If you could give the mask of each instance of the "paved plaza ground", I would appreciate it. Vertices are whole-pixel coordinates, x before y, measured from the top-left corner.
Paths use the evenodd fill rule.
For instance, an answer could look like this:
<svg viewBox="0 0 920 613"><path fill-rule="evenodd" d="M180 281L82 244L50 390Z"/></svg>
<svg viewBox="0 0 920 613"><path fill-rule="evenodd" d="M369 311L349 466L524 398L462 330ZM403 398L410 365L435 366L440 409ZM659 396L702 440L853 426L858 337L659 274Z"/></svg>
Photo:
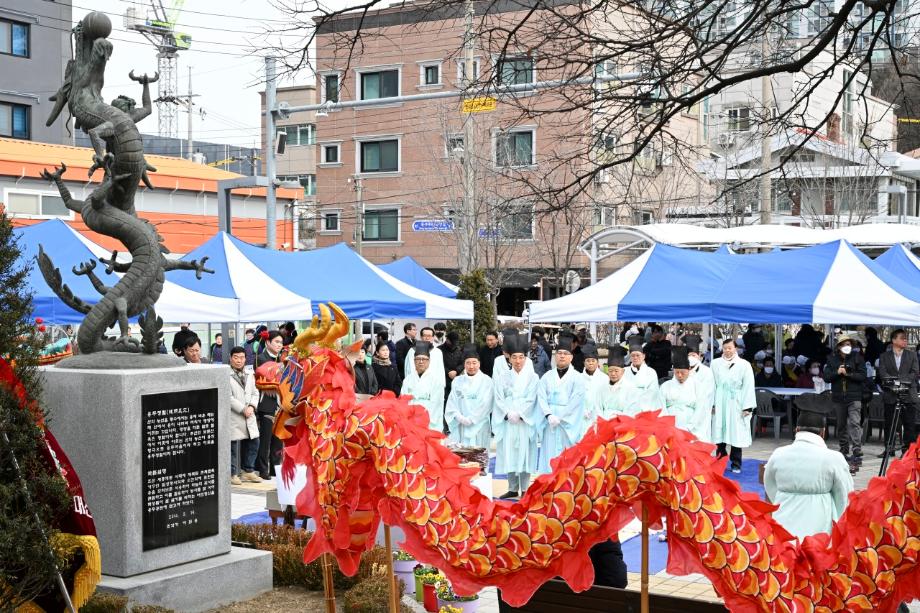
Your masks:
<svg viewBox="0 0 920 613"><path fill-rule="evenodd" d="M650 577L650 590L655 593L702 600L721 601L704 575L673 576L662 570ZM273 483L268 482L261 484L250 484L232 487L232 518L237 519L246 515L265 511L265 492L274 489ZM875 437L863 447L865 457L863 466L853 479L858 490L864 488L872 477L878 475L881 461L877 456L883 450L875 432ZM746 459L767 461L775 447L791 443L791 435L785 428L778 442L772 436L760 435L744 453ZM480 613L498 613L498 598L495 588L488 588L480 594ZM620 540L625 543L640 532L640 522L634 521L620 532ZM629 569L629 589L639 590L640 580L639 567ZM494 479L492 493L496 496L503 494L507 488L506 480ZM920 601L911 605L910 611L920 613ZM836 450L836 440L829 440L829 447ZM234 608L234 611L244 612L245 608ZM653 533L652 540L656 542L657 536Z"/></svg>

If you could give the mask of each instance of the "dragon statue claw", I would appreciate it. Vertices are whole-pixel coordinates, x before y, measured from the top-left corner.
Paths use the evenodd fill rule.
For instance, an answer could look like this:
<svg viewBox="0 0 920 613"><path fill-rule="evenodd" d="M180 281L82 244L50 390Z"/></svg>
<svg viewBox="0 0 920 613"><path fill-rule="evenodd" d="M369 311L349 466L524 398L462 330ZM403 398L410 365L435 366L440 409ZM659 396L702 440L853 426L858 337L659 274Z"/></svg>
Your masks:
<svg viewBox="0 0 920 613"><path fill-rule="evenodd" d="M842 611L894 611L900 601L920 596L920 446L915 443L903 459L894 462L885 478L874 478L865 491L851 494L848 509L830 532L797 541L771 517L775 508L723 476L725 461L711 458L713 446L699 441L656 412L599 421L581 441L552 461L553 473L538 477L518 502L492 501L470 485L475 471L460 467L460 459L443 445L443 434L429 430L425 408L386 392L357 404L352 373L344 358L331 348L348 323L337 306L319 307L320 317L297 338L297 356L256 375L278 388L282 411L273 430L286 444L281 477L291 480L295 463L307 466L307 486L298 494L297 507L317 520L317 529L303 554L306 561L331 552L346 575L356 572L361 553L373 546L380 521L401 527L407 538L401 548L444 571L459 594L473 593L486 586L499 586L507 603L521 606L544 581L559 575L575 590L585 590L593 583L593 569L587 553L592 545L615 536L645 505L654 526L667 520L670 573L704 573L732 611L827 613Z"/></svg>

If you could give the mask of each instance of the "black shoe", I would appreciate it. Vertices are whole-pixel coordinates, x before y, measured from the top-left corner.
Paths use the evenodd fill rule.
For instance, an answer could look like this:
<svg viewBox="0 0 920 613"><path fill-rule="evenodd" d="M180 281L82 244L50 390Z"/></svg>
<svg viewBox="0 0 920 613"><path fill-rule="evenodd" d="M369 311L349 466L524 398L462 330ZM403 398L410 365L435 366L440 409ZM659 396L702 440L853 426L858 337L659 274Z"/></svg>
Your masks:
<svg viewBox="0 0 920 613"><path fill-rule="evenodd" d="M260 473L259 475L262 480L266 481L270 481L272 478L269 474L265 473Z"/></svg>
<svg viewBox="0 0 920 613"><path fill-rule="evenodd" d="M863 461L863 455L861 451L859 452L854 452L853 459L854 463L858 465L862 465Z"/></svg>
<svg viewBox="0 0 920 613"><path fill-rule="evenodd" d="M509 491L499 497L499 499L505 500L510 499L518 499L519 497L519 493L515 491L510 491L509 489Z"/></svg>

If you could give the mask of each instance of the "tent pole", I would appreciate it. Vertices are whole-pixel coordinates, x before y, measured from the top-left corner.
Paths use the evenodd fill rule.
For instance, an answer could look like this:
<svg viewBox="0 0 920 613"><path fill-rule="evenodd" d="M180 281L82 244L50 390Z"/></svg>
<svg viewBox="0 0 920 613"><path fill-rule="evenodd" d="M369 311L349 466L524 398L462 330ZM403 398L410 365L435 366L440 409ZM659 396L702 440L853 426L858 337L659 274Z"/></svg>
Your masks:
<svg viewBox="0 0 920 613"><path fill-rule="evenodd" d="M476 343L475 334L475 320L471 318L470 323L470 343Z"/></svg>

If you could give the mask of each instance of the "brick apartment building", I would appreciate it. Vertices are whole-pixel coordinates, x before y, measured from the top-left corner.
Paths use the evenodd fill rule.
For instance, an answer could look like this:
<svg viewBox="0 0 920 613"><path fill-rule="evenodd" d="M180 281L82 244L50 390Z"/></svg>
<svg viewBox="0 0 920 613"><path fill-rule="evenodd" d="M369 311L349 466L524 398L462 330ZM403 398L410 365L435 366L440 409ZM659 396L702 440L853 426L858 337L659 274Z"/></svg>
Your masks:
<svg viewBox="0 0 920 613"><path fill-rule="evenodd" d="M458 272L458 236L453 224L464 197L464 155L470 155L476 194L470 199L480 266L486 269L500 288L498 314L520 314L524 300L553 297L568 269L584 272L589 264L577 248L584 238L605 224L641 222L659 218L664 197L699 198L698 179L680 180L664 149L651 150L630 167L642 181L605 174L557 207L536 196L542 186L565 185L574 175L569 160L592 165L618 145L616 135L598 133L596 116L589 107L562 113L542 112L564 106L560 91L546 90L500 97L493 112L461 113L459 98L401 102L368 108L331 110L316 117L317 246L355 242L358 219L363 219L362 254L375 263L385 263L407 254L436 273L452 279ZM465 16L448 8L433 11L418 2L361 14L347 13L317 27L317 81L320 102L392 97L462 88ZM527 49L524 31L505 55L483 42L475 43L473 71L478 83L521 84L560 78L559 69L549 67L548 49ZM476 2L477 21L512 24L523 15L517 2ZM699 117L688 113L675 120L672 131L696 146L701 140ZM464 143L464 124L472 120L473 143ZM360 23L360 44L350 44ZM635 198L638 206L621 206ZM545 28L562 27L547 21Z"/></svg>

